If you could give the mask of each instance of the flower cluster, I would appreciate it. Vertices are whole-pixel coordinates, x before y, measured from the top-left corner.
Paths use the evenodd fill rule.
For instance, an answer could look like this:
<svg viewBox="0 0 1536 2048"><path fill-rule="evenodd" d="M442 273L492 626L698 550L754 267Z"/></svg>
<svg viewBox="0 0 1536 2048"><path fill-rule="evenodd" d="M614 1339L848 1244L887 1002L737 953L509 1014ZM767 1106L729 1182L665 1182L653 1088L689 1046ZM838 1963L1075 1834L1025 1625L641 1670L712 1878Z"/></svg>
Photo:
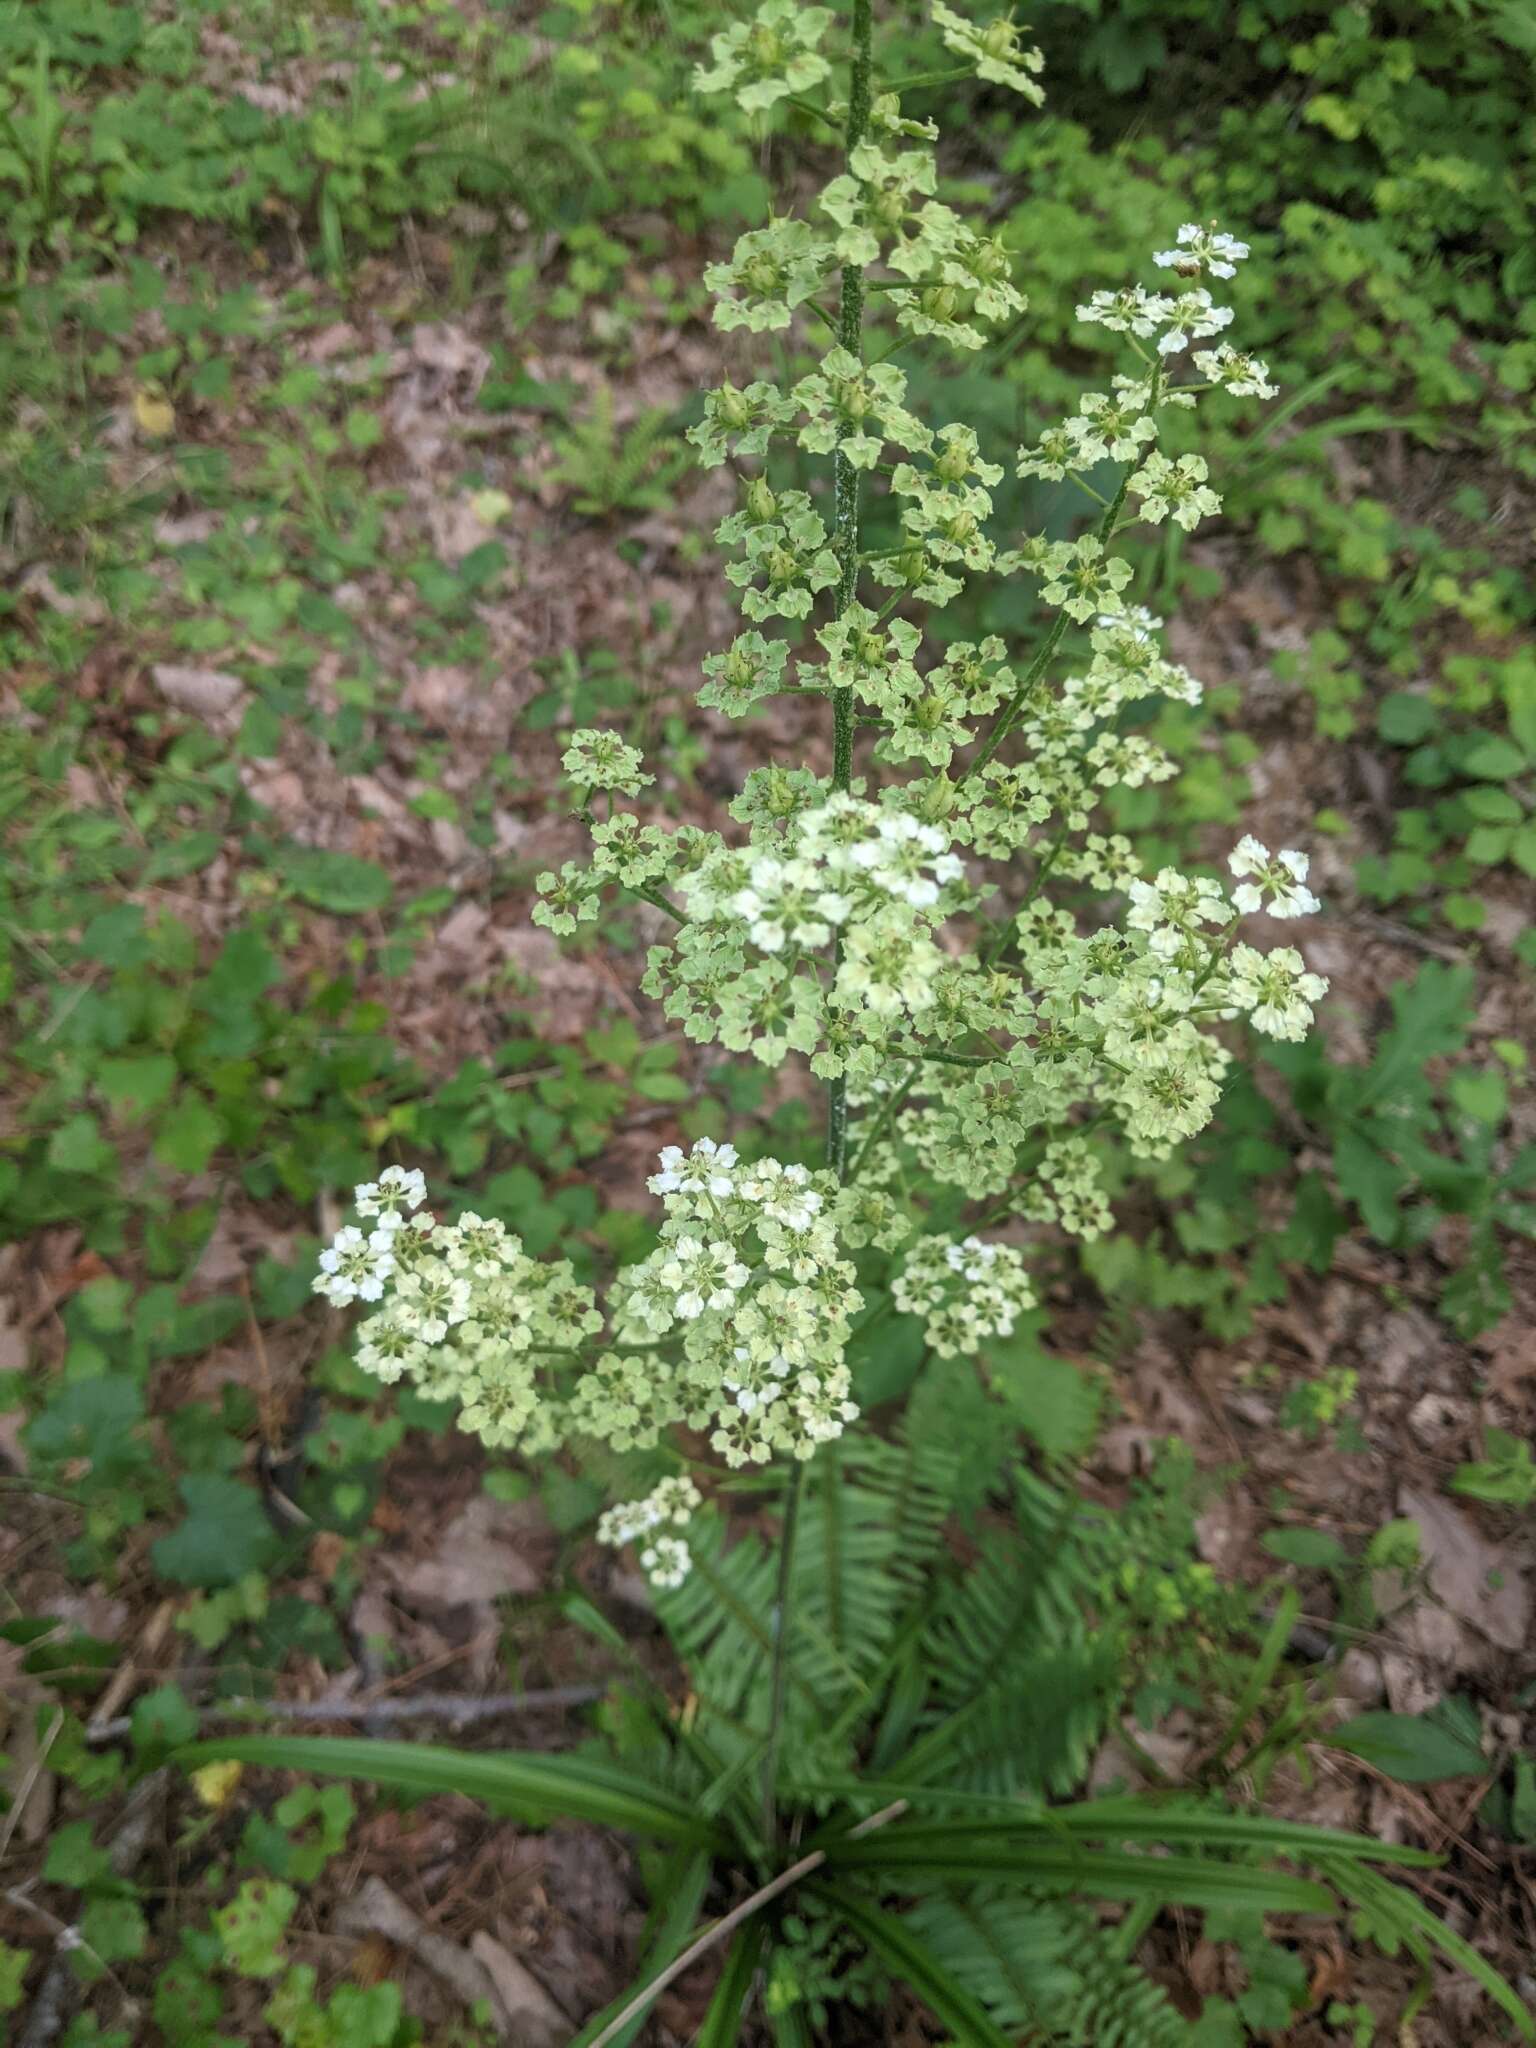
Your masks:
<svg viewBox="0 0 1536 2048"><path fill-rule="evenodd" d="M1255 878L1241 883L1232 896L1237 909L1248 914L1263 909L1272 917L1286 919L1315 913L1321 906L1315 895L1305 886L1309 871L1309 856L1296 850L1283 850L1274 856L1252 835L1244 835L1230 857L1228 866L1234 876Z"/></svg>
<svg viewBox="0 0 1536 2048"><path fill-rule="evenodd" d="M1077 312L1118 354L1061 420L1045 420L1015 458L1018 476L1061 489L1048 526L1007 532L995 494L1005 472L970 424L926 419L915 395L961 387L888 360L918 343L964 357L1011 328L1025 308L1007 243L939 199L935 124L906 117L898 93L811 107L854 128L841 166L807 211L749 230L706 276L719 328L745 331L746 374L711 391L689 436L706 468L732 467L737 495L717 530L744 627L704 659L700 703L737 719L787 691L831 714L833 773L777 762L749 772L720 831L626 809L654 780L618 733L572 732L563 763L592 856L540 875L534 920L563 935L592 920L611 889L638 896L649 949L641 989L688 1038L777 1066L796 1055L831 1086L829 1170L740 1157L729 1144L666 1148L649 1186L663 1209L654 1247L598 1297L567 1261L534 1261L497 1222L470 1215L439 1225L423 1212L420 1178L389 1169L323 1255L316 1287L337 1305L365 1304L359 1359L385 1381L408 1377L493 1445L540 1451L577 1437L643 1453L682 1425L733 1466L810 1455L855 1418L846 1352L861 1304L856 1251L942 1356L968 1355L1011 1332L1034 1301L1019 1244L980 1235L992 1222L1093 1240L1112 1224L1107 1190L1130 1157L1158 1160L1210 1120L1232 1060L1232 1023L1284 1040L1303 1037L1327 985L1291 946L1265 951L1240 932L1247 915L1293 919L1317 910L1305 854L1242 838L1221 875L1141 861L1112 805L1175 774L1161 709L1198 703L1202 688L1137 599L1129 527L1198 529L1222 504L1187 428L1205 404L1273 396L1267 366L1228 339L1235 315L1214 295L1250 249L1215 223L1184 223L1141 280L1094 292ZM834 63L830 9L764 0L750 19L716 32L696 83L766 119L825 87ZM979 79L1038 103L1040 59L1010 15L978 21L930 0L939 39ZM636 1544L652 1582L675 1585L686 1572L691 1482L671 1481L604 1517L604 1541ZM1040 616L1023 645L931 617L987 575L1019 580L986 623L1032 600ZM815 357L775 382L759 335L790 334ZM940 1234L958 1198L985 1206L989 1224ZM877 546L860 519L877 495L887 510Z"/></svg>
<svg viewBox="0 0 1536 2048"><path fill-rule="evenodd" d="M319 1258L320 1272L312 1286L335 1306L344 1307L357 1301L376 1302L383 1298L385 1286L396 1274L397 1234L426 1197L425 1181L420 1171L391 1166L383 1170L378 1181L357 1186L354 1200L358 1214L375 1225L367 1235L355 1225L343 1227Z"/></svg>
<svg viewBox="0 0 1536 2048"><path fill-rule="evenodd" d="M409 1379L430 1399L457 1401L461 1425L495 1448L543 1451L580 1435L623 1449L655 1446L663 1429L680 1423L705 1432L727 1463L763 1462L779 1451L805 1458L855 1417L843 1351L861 1298L833 1222L836 1179L772 1159L743 1164L732 1147L703 1139L687 1154L668 1146L650 1183L665 1211L654 1252L619 1272L603 1306L566 1261L535 1262L500 1221L470 1213L443 1224L422 1210L422 1176L394 1170L356 1195L362 1213L384 1188L395 1223L365 1271L354 1270L356 1225L345 1225L322 1257L316 1289L342 1305L358 1299L376 1307L358 1330L358 1363L386 1383Z"/></svg>
<svg viewBox="0 0 1536 2048"><path fill-rule="evenodd" d="M596 1531L598 1543L617 1548L641 1543L639 1560L642 1571L654 1586L670 1590L682 1584L693 1566L689 1545L678 1536L660 1533L669 1527L685 1529L702 1500L698 1488L685 1476L663 1478L647 1497L618 1505L601 1514Z"/></svg>
<svg viewBox="0 0 1536 2048"><path fill-rule="evenodd" d="M892 1295L899 1310L924 1317L924 1338L940 1358L975 1354L987 1337L1011 1335L1018 1316L1034 1306L1036 1300L1019 1251L1014 1246L985 1241L973 1235L958 1241L936 1237L921 1238L905 1255L892 1281Z"/></svg>
<svg viewBox="0 0 1536 2048"><path fill-rule="evenodd" d="M671 942L652 949L643 986L693 1039L718 1041L774 1066L792 1049L819 1056L818 1072L842 1058L829 1043L878 1045L880 1030L923 1014L945 957L931 937L935 924L965 895L963 866L942 829L905 811L836 792L811 808L799 808L784 822L759 825L746 849L714 842L670 872L688 917Z"/></svg>

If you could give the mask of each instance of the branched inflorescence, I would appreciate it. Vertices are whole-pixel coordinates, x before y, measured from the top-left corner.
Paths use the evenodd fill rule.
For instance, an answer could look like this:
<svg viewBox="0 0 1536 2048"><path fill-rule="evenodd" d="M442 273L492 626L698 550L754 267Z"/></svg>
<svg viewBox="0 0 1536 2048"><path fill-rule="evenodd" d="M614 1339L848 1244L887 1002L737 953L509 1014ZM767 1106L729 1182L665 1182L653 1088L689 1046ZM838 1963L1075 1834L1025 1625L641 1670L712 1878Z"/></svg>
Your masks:
<svg viewBox="0 0 1536 2048"><path fill-rule="evenodd" d="M761 373L711 391L691 436L706 467L734 467L739 503L717 528L744 628L703 663L702 705L737 718L784 690L827 701L837 729L833 775L774 764L748 774L726 833L655 823L620 805L651 782L638 753L612 732L575 732L563 760L592 858L540 876L535 921L565 935L596 917L605 891L628 891L667 916L641 985L686 1036L777 1066L796 1055L833 1089L833 1171L738 1157L730 1146L668 1149L650 1185L664 1211L657 1248L598 1299L565 1262L534 1261L493 1222L425 1223L416 1178L384 1176L324 1258L323 1292L368 1305L360 1362L459 1402L463 1423L493 1444L543 1452L575 1436L644 1449L686 1424L730 1464L810 1455L855 1416L844 1350L862 1301L853 1253L889 1255L891 1296L943 1357L1007 1334L1033 1299L1018 1244L925 1227L935 1190L986 1201L990 1215L1092 1238L1109 1226L1101 1147L1117 1131L1134 1156L1157 1159L1208 1123L1233 1056L1222 1028L1237 1018L1278 1039L1302 1037L1326 985L1290 946L1266 952L1237 935L1244 915L1292 918L1316 909L1304 854L1240 841L1224 878L1144 865L1103 814L1112 792L1167 780L1176 764L1145 730L1145 707L1199 701L1201 684L1168 654L1116 540L1139 523L1195 529L1221 509L1203 457L1162 447L1168 428L1206 400L1272 397L1267 368L1226 339L1234 314L1212 294L1250 250L1212 225L1184 224L1141 282L1095 293L1077 314L1124 349L1123 364L1014 456L1017 475L1078 490L1089 515L1076 537L999 532L992 496L1005 474L968 423L919 418L895 355L921 345L970 354L1025 312L1005 244L937 198L936 129L863 74L857 48L849 100L817 109L848 134L842 164L804 217L771 218L706 273L718 322L762 371L768 336L834 334L819 362L783 384ZM833 76L831 10L771 0L718 35L695 84L772 119ZM992 86L1037 103L1039 58L1010 19L975 22L931 0L945 51ZM1027 584L1043 615L1032 647L946 638L930 618L985 576ZM658 1583L680 1576L689 1486L613 1512L606 1536L642 1542ZM883 487L887 545L865 546L860 512Z"/></svg>

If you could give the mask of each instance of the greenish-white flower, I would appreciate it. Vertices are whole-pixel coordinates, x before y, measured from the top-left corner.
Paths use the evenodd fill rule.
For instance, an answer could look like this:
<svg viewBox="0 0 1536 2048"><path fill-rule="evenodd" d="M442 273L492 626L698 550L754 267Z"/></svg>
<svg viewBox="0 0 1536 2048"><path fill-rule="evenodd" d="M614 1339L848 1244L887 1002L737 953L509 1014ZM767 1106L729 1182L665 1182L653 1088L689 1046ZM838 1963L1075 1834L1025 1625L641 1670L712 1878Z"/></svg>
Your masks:
<svg viewBox="0 0 1536 2048"><path fill-rule="evenodd" d="M1045 61L1039 48L1022 43L1022 32L1009 16L998 16L983 24L974 24L944 4L944 0L931 0L931 14L947 47L973 65L979 78L1009 87L1036 105L1043 105L1044 93L1037 79Z"/></svg>
<svg viewBox="0 0 1536 2048"><path fill-rule="evenodd" d="M736 23L711 37L712 66L697 65L693 81L695 91L705 94L731 92L744 111L761 114L786 97L807 91L829 75L831 65L817 48L834 16L830 8L799 6L795 0L765 0L749 21Z"/></svg>
<svg viewBox="0 0 1536 2048"><path fill-rule="evenodd" d="M709 266L703 282L715 297L714 322L725 330L743 327L755 332L787 329L794 311L817 290L837 259L832 244L814 234L806 222L792 217L775 220L765 228L748 231L739 237L729 262Z"/></svg>

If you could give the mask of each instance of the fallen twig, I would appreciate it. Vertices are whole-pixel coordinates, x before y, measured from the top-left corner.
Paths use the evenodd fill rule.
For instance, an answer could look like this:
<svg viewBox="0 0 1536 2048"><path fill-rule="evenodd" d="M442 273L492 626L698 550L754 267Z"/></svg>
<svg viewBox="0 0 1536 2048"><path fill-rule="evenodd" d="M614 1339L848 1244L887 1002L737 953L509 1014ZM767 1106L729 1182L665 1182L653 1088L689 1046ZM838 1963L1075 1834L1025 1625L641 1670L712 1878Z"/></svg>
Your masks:
<svg viewBox="0 0 1536 2048"><path fill-rule="evenodd" d="M74 1950L85 1946L77 1926L59 1925L53 1954L16 2043L16 2048L45 2048L65 2029L83 1985L69 1959ZM131 1791L123 1817L107 1849L110 1870L117 1878L129 1878L145 1850L167 1786L168 1772L162 1768L151 1773Z"/></svg>
<svg viewBox="0 0 1536 2048"><path fill-rule="evenodd" d="M646 1983L590 2042L587 2048L604 2048L672 1982L692 1967L693 1963L764 1905L826 1862L828 1852L817 1849L793 1864L720 1919L710 1925L664 1969ZM881 1828L907 1811L910 1802L901 1798L849 1830L849 1838L859 1838Z"/></svg>
<svg viewBox="0 0 1536 2048"><path fill-rule="evenodd" d="M235 1721L254 1720L392 1722L415 1718L439 1719L456 1729L508 1715L568 1709L590 1704L603 1697L605 1686L580 1685L478 1697L458 1694L424 1693L398 1699L289 1701L232 1700L203 1709L203 1720ZM92 1743L117 1740L130 1731L129 1716L89 1726L87 1736Z"/></svg>

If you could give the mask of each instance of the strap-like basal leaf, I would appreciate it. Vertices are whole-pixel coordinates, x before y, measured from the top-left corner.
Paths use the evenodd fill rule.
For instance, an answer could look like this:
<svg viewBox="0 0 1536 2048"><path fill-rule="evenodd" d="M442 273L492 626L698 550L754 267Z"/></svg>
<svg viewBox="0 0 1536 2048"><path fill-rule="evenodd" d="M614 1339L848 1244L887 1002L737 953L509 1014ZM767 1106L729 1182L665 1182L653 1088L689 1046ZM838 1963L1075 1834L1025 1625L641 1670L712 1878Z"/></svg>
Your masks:
<svg viewBox="0 0 1536 2048"><path fill-rule="evenodd" d="M715 1843L715 1831L683 1801L618 1767L575 1756L511 1752L470 1752L434 1745L349 1738L277 1736L212 1738L184 1747L173 1760L190 1766L220 1760L352 1778L418 1794L452 1793L500 1804L541 1823L569 1818L593 1821L662 1840L705 1847Z"/></svg>

